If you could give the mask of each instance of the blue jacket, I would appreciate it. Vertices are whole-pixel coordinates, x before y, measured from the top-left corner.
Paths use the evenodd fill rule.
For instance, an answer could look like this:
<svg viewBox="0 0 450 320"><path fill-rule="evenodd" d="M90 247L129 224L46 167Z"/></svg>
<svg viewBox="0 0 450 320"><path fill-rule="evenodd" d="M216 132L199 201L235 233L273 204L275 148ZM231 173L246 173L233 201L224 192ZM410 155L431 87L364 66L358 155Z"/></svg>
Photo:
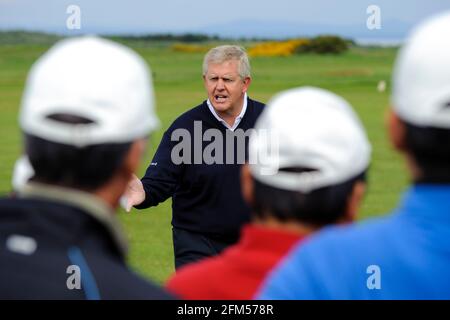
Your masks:
<svg viewBox="0 0 450 320"><path fill-rule="evenodd" d="M417 184L407 191L399 208L391 216L349 227L333 227L320 233L296 248L283 262L279 268L271 273L259 295L260 299L450 299L450 185Z"/></svg>

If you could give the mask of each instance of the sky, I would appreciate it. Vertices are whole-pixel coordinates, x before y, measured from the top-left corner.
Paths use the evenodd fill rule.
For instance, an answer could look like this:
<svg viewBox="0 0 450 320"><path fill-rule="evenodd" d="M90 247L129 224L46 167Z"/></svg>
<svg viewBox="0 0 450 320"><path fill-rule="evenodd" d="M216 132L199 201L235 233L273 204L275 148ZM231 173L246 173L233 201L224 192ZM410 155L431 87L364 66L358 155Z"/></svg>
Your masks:
<svg viewBox="0 0 450 320"><path fill-rule="evenodd" d="M130 0L124 1L102 0L0 0L0 30L20 29L61 33L138 34L167 32L180 33L192 32L216 34L222 36L283 36L299 34L334 33L359 37L403 37L411 27L429 15L450 9L450 0L335 0L275 0L221 0ZM65 23L69 16L65 11L70 4L79 6L81 13L81 30L68 30ZM368 15L366 10L369 5L376 5L380 8L381 30L370 30L365 26Z"/></svg>

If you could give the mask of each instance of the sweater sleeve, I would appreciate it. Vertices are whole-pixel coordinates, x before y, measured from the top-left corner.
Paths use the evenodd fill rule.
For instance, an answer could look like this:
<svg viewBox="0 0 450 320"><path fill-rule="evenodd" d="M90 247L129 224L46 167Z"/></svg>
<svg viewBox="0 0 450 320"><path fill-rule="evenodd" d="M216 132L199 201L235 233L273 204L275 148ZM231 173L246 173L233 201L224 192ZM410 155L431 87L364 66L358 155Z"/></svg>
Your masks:
<svg viewBox="0 0 450 320"><path fill-rule="evenodd" d="M156 152L151 163L148 167L144 176L141 180L145 191L145 200L139 205L134 207L138 209L142 209L157 205L166 200L173 195L179 183L184 167L182 164L174 164L171 158L172 147L174 142L170 138L172 130L170 129L165 132Z"/></svg>

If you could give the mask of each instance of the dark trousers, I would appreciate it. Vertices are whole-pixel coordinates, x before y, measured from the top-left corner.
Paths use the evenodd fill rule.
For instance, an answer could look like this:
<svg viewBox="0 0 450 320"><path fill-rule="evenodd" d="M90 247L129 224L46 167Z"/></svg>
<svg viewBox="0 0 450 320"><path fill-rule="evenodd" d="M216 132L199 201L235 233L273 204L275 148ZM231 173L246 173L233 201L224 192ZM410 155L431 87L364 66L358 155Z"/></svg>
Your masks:
<svg viewBox="0 0 450 320"><path fill-rule="evenodd" d="M198 261L204 258L216 255L223 251L227 247L237 242L237 239L224 239L216 237L211 237L210 235L193 232L183 229L172 227L173 235L173 239L175 262L175 268L178 269L187 264Z"/></svg>

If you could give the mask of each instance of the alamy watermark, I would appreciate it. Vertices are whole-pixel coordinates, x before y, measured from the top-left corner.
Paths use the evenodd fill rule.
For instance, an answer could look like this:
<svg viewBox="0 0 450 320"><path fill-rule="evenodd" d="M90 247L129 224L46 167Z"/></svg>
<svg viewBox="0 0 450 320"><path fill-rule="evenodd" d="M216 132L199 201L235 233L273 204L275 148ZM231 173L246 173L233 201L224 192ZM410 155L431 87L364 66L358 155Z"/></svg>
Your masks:
<svg viewBox="0 0 450 320"><path fill-rule="evenodd" d="M77 5L69 5L66 10L66 14L70 14L69 15L66 20L66 25L67 29L72 30L77 30L81 29L81 10L79 6Z"/></svg>
<svg viewBox="0 0 450 320"><path fill-rule="evenodd" d="M381 29L381 10L379 6L375 5L371 5L367 7L366 12L369 16L366 21L366 25L369 30L376 30Z"/></svg>
<svg viewBox="0 0 450 320"><path fill-rule="evenodd" d="M377 265L369 265L366 270L366 273L370 276L367 278L366 285L369 290L380 290L381 288L381 268Z"/></svg>
<svg viewBox="0 0 450 320"><path fill-rule="evenodd" d="M70 275L69 276L66 281L66 285L69 290L72 290L76 289L80 290L81 288L81 270L79 266L75 265L69 265L66 270L66 273Z"/></svg>
<svg viewBox="0 0 450 320"><path fill-rule="evenodd" d="M170 138L172 142L178 142L171 150L171 162L177 165L184 164L244 164L247 159L249 164L269 165L276 168L279 160L279 140L278 136L274 131L263 129L236 129L235 131L227 130L225 134L221 130L214 128L209 128L203 132L202 121L194 121L193 137L189 130L183 128L179 128L173 131ZM249 156L246 160L246 149L247 142L250 138L257 140L257 146L253 152L248 152ZM261 170L261 174L266 175L274 174L274 172L267 167Z"/></svg>

